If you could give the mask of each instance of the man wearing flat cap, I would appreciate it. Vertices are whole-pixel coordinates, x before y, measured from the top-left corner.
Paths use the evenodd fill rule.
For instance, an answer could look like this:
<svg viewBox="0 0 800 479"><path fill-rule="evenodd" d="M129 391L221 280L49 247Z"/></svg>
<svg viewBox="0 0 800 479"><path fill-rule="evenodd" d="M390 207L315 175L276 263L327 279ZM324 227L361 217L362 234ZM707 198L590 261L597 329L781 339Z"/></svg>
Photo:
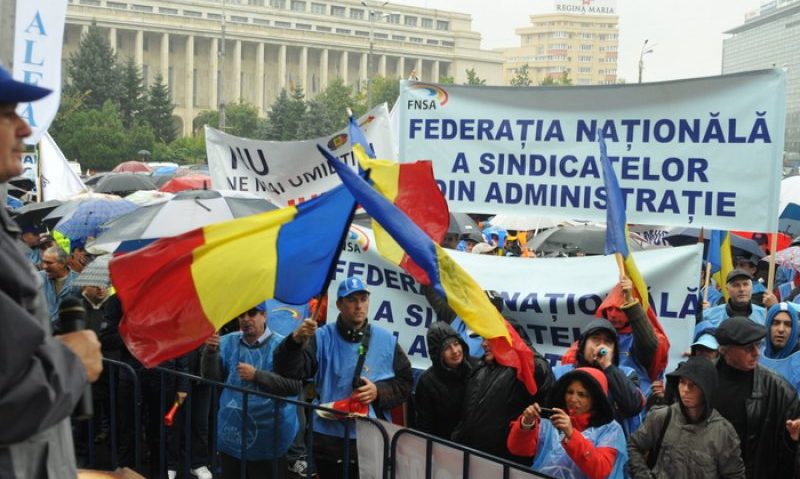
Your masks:
<svg viewBox="0 0 800 479"><path fill-rule="evenodd" d="M722 322L731 317L738 316L748 317L756 323L764 325L766 317L766 308L752 303L753 277L749 272L742 269L734 269L726 276L726 285L729 299L727 303L712 307L703 311L702 320L695 329L695 335L699 332L697 328L702 324L709 323L714 327L718 327ZM770 305L777 301L772 293L764 292L764 301L771 301Z"/></svg>
<svg viewBox="0 0 800 479"><path fill-rule="evenodd" d="M748 478L782 478L799 477L800 471L796 470L797 442L800 436L800 401L794 388L783 378L758 363L762 344L766 334L766 328L744 316L734 316L722 322L716 332L720 356L717 366L720 394L715 397L714 408L734 426L741 443L741 452Z"/></svg>
<svg viewBox="0 0 800 479"><path fill-rule="evenodd" d="M93 330L73 332L54 338L51 334L49 320L41 289L41 284L20 240L21 230L8 215L4 208L0 208L0 450L0 478L31 479L77 477L76 464L69 417L89 381L95 381L103 368L99 342ZM0 185L23 172L21 157L25 149L23 139L32 134L29 125L16 113L17 103L37 100L49 94L50 90L14 80L4 68L0 67Z"/></svg>

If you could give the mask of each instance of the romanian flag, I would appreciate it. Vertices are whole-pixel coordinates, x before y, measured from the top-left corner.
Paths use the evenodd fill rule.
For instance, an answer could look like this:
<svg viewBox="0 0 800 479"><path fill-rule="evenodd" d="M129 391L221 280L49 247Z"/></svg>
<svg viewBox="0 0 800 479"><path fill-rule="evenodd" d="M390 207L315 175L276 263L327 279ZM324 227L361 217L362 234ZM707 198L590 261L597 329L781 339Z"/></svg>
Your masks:
<svg viewBox="0 0 800 479"><path fill-rule="evenodd" d="M725 286L728 273L733 270L733 264L731 244L730 231L712 230L708 245L707 261L711 264L712 277L719 286L726 302L729 298L728 290Z"/></svg>
<svg viewBox="0 0 800 479"><path fill-rule="evenodd" d="M436 243L440 243L447 231L449 222L449 211L445 200L435 182L430 161L421 161L413 163L400 164L386 160L378 160L367 158L364 149L358 145L353 148L354 155L364 170L370 170L369 178L374 188L402 211ZM421 284L429 285L431 281L426 272L413 261L405 251L379 223L373 219L372 224L378 250L387 260L405 270Z"/></svg>
<svg viewBox="0 0 800 479"><path fill-rule="evenodd" d="M376 156L372 148L363 132L360 128L355 117L352 114L349 118L348 129L349 138L351 145L353 148L357 145L361 146L366 154L370 158L375 158Z"/></svg>
<svg viewBox="0 0 800 479"><path fill-rule="evenodd" d="M318 147L338 173L344 184L370 216L380 224L405 252L426 274L433 289L439 293L470 328L482 337L490 341L497 363L517 369L517 377L533 396L538 390L534 379L534 366L533 353L500 314L477 283L437 244L433 241L406 215L323 147Z"/></svg>
<svg viewBox="0 0 800 479"><path fill-rule="evenodd" d="M651 324L658 339L659 346L653 361L648 370L650 378L654 380L660 377L667 365L668 357L669 341L653 309L649 303L649 295L646 283L636 265L628 244L628 233L624 200L617 178L607 154L605 141L601 132L599 139L604 184L607 192L607 232L605 246L605 254L619 254L622 258L625 274L632 282L634 286L634 296L638 298ZM625 301L618 285L596 311L599 316L606 316L616 326L621 322L614 320L615 311L624 316L619 309Z"/></svg>
<svg viewBox="0 0 800 479"><path fill-rule="evenodd" d="M194 350L223 325L267 298L275 298L286 303L304 304L325 289L332 266L338 257L341 241L348 228L355 205L353 197L346 188L340 186L316 198L298 205L202 227L173 238L159 240L136 252L117 257L110 262L111 277L123 306L124 318L120 326L120 332L129 350L148 368Z"/></svg>

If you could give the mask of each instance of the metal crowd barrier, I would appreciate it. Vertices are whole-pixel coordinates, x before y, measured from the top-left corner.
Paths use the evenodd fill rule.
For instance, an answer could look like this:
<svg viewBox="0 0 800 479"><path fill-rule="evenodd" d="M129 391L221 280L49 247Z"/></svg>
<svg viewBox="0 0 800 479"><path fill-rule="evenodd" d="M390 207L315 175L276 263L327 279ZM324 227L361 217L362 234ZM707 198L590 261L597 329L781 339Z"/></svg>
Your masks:
<svg viewBox="0 0 800 479"><path fill-rule="evenodd" d="M197 385L203 384L211 387L211 399L209 410L207 464L216 478L220 474L220 463L216 448L216 423L219 395L224 387L243 393L242 410L241 452L246 449L247 431L248 396L253 395L269 398L279 403L288 403L298 406L306 416L303 433L309 467L303 477L314 478L311 465L314 461L312 421L309 416L319 410L338 415L342 413L310 403L234 386L166 368L155 368L151 370L136 370L126 363L104 358L104 368L108 371L109 383L109 461L100 461L93 441L98 410L94 418L83 425L77 422L76 429L85 427L88 446L85 467L115 469L119 466L128 466L153 478L167 478L167 429L163 419L174 398L166 398L171 389L166 382L183 379ZM370 418L359 417L358 421L370 423L378 433L371 435L383 443L376 448L382 452L376 477L383 479L396 479L400 469L396 463L399 448L407 438L412 437L425 442L425 453L413 460L424 461L424 476L414 475L414 477L435 478L434 462L434 447L450 448L463 455L460 474L465 478L483 476L471 473L476 467L476 461L502 470L503 479L535 477L550 477L533 472L530 468L433 436L415 430L402 428L390 435L381 422ZM151 477L146 466L153 472L154 457L149 457L142 451L144 427L142 373L158 374L159 392L157 417L148 419L158 421L158 469ZM183 459L178 458L178 478L194 478L190 475L192 452L192 396L189 392L181 408L182 419L176 422L183 424ZM119 411L117 407L119 396L119 380L129 378L132 384L134 411ZM133 463L121 464L118 449L123 442L132 440L120 438L120 433L133 433ZM358 452L350 450L350 441L342 440L342 478L348 478L349 457ZM132 431L119 431L119 421L121 414L133 414ZM271 463L273 477L288 477L288 469L274 459ZM353 419L342 420L346 435L356 424ZM152 455L154 437L146 437ZM240 478L246 479L246 467L240 467ZM276 406L272 424L278 424L277 418L279 410ZM278 428L273 426L274 442L277 442ZM179 440L178 436L172 436L172 441Z"/></svg>

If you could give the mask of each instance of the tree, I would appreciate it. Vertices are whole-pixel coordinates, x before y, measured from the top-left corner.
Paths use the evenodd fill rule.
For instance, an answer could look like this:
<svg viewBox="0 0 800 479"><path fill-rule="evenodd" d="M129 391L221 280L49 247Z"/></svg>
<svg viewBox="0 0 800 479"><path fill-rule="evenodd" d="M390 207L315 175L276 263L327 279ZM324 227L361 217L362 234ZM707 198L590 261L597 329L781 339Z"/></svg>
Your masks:
<svg viewBox="0 0 800 479"><path fill-rule="evenodd" d="M241 101L242 102L226 105L226 133L241 137L252 138L259 138L259 135L263 134L266 128L266 120L259 118L257 108L247 102Z"/></svg>
<svg viewBox="0 0 800 479"><path fill-rule="evenodd" d="M474 68L466 69L467 80L466 85L477 85L482 86L486 84L486 80L479 77L476 72Z"/></svg>
<svg viewBox="0 0 800 479"><path fill-rule="evenodd" d="M552 77L548 75L540 82L540 86L554 86L558 85L558 82Z"/></svg>
<svg viewBox="0 0 800 479"><path fill-rule="evenodd" d="M194 135L203 134L205 125L219 129L219 112L216 110L204 110L193 119L192 130Z"/></svg>
<svg viewBox="0 0 800 479"><path fill-rule="evenodd" d="M439 77L438 82L441 84L451 84L449 85L455 84L455 78L452 76L445 76L443 75Z"/></svg>
<svg viewBox="0 0 800 479"><path fill-rule="evenodd" d="M517 68L514 78L511 79L511 86L522 87L528 87L532 85L532 81L529 77L529 67L527 63L521 67Z"/></svg>
<svg viewBox="0 0 800 479"><path fill-rule="evenodd" d="M162 75L160 73L155 76L153 83L149 88L147 102L144 117L149 124L153 131L157 140L167 144L175 140L177 133L175 125L172 116L174 106L169 88L164 82Z"/></svg>
<svg viewBox="0 0 800 479"><path fill-rule="evenodd" d="M267 133L267 139L273 140L284 141L293 140L297 138L299 124L305 113L306 107L301 88L295 88L290 97L285 87L271 106L268 116L269 127Z"/></svg>
<svg viewBox="0 0 800 479"><path fill-rule="evenodd" d="M117 63L116 54L110 45L106 36L102 34L97 26L93 24L88 30L87 34L81 39L79 49L67 59L67 73L69 81L64 92L86 94L83 104L85 108L101 108L107 100L117 104L123 94L120 69Z"/></svg>
<svg viewBox="0 0 800 479"><path fill-rule="evenodd" d="M373 105L379 104L385 102L386 102L390 109L394 104L399 96L399 79L395 78L376 77L372 81L372 89Z"/></svg>
<svg viewBox="0 0 800 479"><path fill-rule="evenodd" d="M569 70L564 70L561 74L560 78L558 83L562 86L568 86L572 85L572 80L569 76Z"/></svg>
<svg viewBox="0 0 800 479"><path fill-rule="evenodd" d="M315 98L308 102L308 108L299 126L298 139L309 139L324 136L346 127L348 120L346 111L349 107L357 118L366 111L366 106L363 101L363 97L355 93L353 87L345 84L342 79L338 78L332 82Z"/></svg>
<svg viewBox="0 0 800 479"><path fill-rule="evenodd" d="M121 66L121 94L119 98L119 107L122 118L123 125L127 128L131 128L134 124L134 122L146 107L146 92L141 71L132 58L129 57L124 65Z"/></svg>

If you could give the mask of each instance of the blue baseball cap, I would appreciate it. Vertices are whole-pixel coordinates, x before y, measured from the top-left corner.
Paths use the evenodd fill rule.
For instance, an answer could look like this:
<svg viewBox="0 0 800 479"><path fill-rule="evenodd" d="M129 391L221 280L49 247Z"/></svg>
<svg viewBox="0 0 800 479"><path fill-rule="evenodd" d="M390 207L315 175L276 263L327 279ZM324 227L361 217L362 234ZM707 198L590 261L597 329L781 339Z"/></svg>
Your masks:
<svg viewBox="0 0 800 479"><path fill-rule="evenodd" d="M262 302L254 306L253 309L255 309L260 312L266 312L267 310L267 302L265 301Z"/></svg>
<svg viewBox="0 0 800 479"><path fill-rule="evenodd" d="M364 292L368 293L370 292L366 287L364 283L360 278L355 276L351 276L340 282L337 292L337 298L340 299L350 295L357 292Z"/></svg>
<svg viewBox="0 0 800 479"><path fill-rule="evenodd" d="M0 103L19 103L28 102L40 99L52 93L52 90L14 80L5 68L0 67Z"/></svg>

